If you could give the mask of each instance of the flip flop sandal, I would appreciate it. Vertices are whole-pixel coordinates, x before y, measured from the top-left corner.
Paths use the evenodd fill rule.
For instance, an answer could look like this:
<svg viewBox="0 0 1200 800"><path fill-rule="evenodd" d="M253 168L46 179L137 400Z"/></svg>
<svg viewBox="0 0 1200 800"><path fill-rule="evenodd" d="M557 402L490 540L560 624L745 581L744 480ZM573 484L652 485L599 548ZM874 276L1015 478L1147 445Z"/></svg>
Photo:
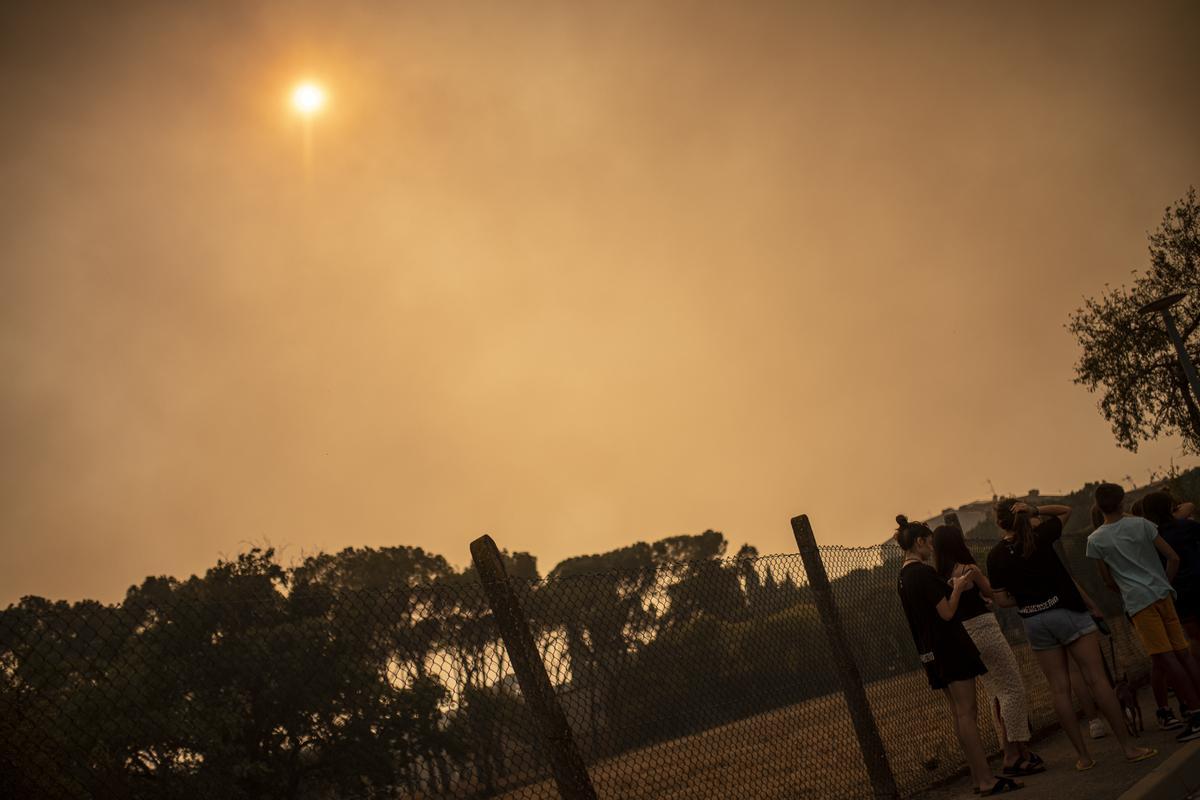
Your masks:
<svg viewBox="0 0 1200 800"><path fill-rule="evenodd" d="M980 797L989 797L997 794L1013 792L1024 788L1024 785L1005 777L998 777L996 782L991 789L980 791Z"/></svg>
<svg viewBox="0 0 1200 800"><path fill-rule="evenodd" d="M1158 751L1153 748L1148 748L1148 751L1136 757L1130 758L1126 758L1126 761L1130 763L1135 763L1152 758L1158 755Z"/></svg>
<svg viewBox="0 0 1200 800"><path fill-rule="evenodd" d="M1020 759L1011 766L1004 767L1002 771L1005 776L1026 776L1040 773L1046 770L1040 759L1036 762L1031 758L1026 759Z"/></svg>
<svg viewBox="0 0 1200 800"><path fill-rule="evenodd" d="M1029 764L1031 766L1044 766L1044 760L1040 756L1035 753L1030 753L1028 757L1025 759Z"/></svg>
<svg viewBox="0 0 1200 800"><path fill-rule="evenodd" d="M1078 762L1076 762L1075 769L1078 771L1086 771L1091 769L1096 766L1096 761L1092 758L1086 765L1082 765Z"/></svg>

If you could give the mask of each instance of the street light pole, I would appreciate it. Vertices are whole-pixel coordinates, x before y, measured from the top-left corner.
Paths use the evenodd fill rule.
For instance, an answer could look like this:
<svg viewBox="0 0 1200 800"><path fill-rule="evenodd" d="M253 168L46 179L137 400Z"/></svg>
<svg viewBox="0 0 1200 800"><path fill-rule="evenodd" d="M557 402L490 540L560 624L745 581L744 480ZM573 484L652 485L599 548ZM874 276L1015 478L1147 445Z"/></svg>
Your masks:
<svg viewBox="0 0 1200 800"><path fill-rule="evenodd" d="M1200 403L1200 378L1192 361L1185 348L1183 340L1179 332L1170 309L1185 297L1186 293L1177 293L1162 298L1146 305L1139 309L1139 313L1146 314L1156 312L1160 313L1166 327L1168 335L1173 343L1180 362L1197 403Z"/></svg>

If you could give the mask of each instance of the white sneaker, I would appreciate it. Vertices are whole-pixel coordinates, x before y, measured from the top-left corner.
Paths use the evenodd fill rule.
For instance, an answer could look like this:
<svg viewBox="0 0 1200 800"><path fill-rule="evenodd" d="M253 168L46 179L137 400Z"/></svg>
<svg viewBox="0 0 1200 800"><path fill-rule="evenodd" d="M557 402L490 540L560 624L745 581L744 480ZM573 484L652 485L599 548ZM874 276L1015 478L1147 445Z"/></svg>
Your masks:
<svg viewBox="0 0 1200 800"><path fill-rule="evenodd" d="M1100 719L1092 719L1089 724L1089 732L1092 739L1099 739L1104 737L1107 735L1107 731L1104 725Z"/></svg>

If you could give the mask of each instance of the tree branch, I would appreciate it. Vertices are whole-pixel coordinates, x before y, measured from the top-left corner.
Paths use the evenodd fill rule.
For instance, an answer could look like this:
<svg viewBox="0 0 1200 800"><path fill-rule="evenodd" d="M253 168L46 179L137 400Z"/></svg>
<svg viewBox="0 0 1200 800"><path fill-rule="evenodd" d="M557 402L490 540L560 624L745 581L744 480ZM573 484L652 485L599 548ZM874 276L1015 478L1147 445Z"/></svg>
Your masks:
<svg viewBox="0 0 1200 800"><path fill-rule="evenodd" d="M1185 343L1190 336L1190 335L1195 332L1200 325L1200 314L1181 332L1181 338Z"/></svg>

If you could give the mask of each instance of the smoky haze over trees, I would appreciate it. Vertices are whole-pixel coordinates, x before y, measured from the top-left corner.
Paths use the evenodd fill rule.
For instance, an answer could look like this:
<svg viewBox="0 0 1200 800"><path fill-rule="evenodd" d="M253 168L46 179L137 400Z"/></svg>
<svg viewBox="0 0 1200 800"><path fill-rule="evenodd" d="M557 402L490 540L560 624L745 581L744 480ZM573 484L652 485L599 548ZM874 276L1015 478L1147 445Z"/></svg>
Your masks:
<svg viewBox="0 0 1200 800"><path fill-rule="evenodd" d="M483 530L550 563L674 531L721 530L773 553L790 547L789 517L803 508L832 543L873 544L873 521L940 510L946 497L978 496L990 477L1002 491L1073 486L1084 474L1141 475L1175 455L1171 438L1123 453L1068 370L1079 350L1062 323L1076 298L1126 278L1162 208L1200 175L1200 103L1191 102L1200 70L1200 5L1193 0L1025 4L852 2L665 0L656 3L319 0L187 3L14 0L0 4L0 469L0 604L31 594L118 601L132 575L201 573L221 554L267 538L291 554L411 543L465 565L465 542ZM328 89L306 181L301 131L287 94L304 77ZM904 454L919 452L923 469L902 469Z"/></svg>

